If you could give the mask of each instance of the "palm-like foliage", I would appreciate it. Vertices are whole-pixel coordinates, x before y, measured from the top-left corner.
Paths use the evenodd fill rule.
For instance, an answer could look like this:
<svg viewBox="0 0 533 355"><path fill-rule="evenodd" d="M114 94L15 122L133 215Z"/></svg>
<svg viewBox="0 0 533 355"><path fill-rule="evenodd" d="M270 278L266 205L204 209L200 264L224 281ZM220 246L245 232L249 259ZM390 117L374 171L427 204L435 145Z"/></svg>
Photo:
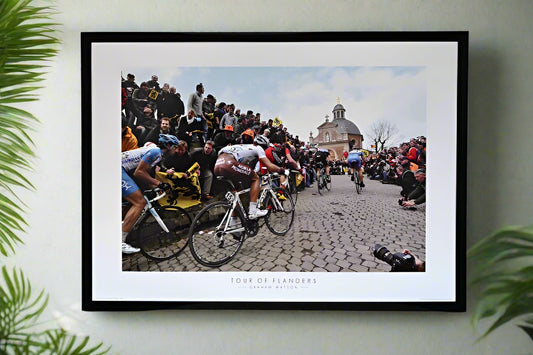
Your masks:
<svg viewBox="0 0 533 355"><path fill-rule="evenodd" d="M38 88L37 83L41 81L44 73L42 62L47 60L57 52L52 46L59 41L53 37L54 29L54 24L49 22L49 12L45 8L33 7L29 6L31 0L0 0L0 117L1 121L0 130L0 253L7 256L9 251L14 252L15 244L23 242L15 233L22 231L25 224L22 214L24 205L17 197L13 189L17 187L32 188L32 184L24 177L24 172L30 165L29 160L33 155L33 143L28 133L37 119L28 112L13 106L19 103L36 100L35 92Z"/></svg>
<svg viewBox="0 0 533 355"><path fill-rule="evenodd" d="M30 284L21 271L8 272L3 266L2 273L4 283L0 289L0 353L5 354L63 354L67 355L80 354L105 354L108 349L102 349L102 343L92 347L88 347L89 337L80 338L67 334L63 329L55 329L40 331L33 331L40 315L46 307L48 299L42 291L33 298Z"/></svg>
<svg viewBox="0 0 533 355"><path fill-rule="evenodd" d="M533 340L533 226L526 227L507 227L480 241L469 250L468 256L473 265L471 273L472 277L471 285L477 285L484 287L472 318L473 325L476 329L480 321L487 318L493 318L491 326L483 333L482 338L486 336L501 325L514 320Z"/></svg>
<svg viewBox="0 0 533 355"><path fill-rule="evenodd" d="M43 77L45 67L44 63L56 54L55 45L59 42L55 36L55 24L50 21L52 14L47 7L36 7L31 5L32 0L0 0L0 253L5 256L15 252L15 247L22 242L18 234L24 231L26 224L24 217L25 206L16 193L17 189L34 187L23 174L29 170L34 146L29 133L38 122L34 115L16 106L21 103L37 100L35 94ZM4 265L0 282L0 354L106 354L109 349L102 349L102 343L95 346L88 346L89 338L68 335L63 329L37 330L36 323L46 306L48 298L42 291L36 296L32 295L30 284L22 272L16 270L9 272Z"/></svg>

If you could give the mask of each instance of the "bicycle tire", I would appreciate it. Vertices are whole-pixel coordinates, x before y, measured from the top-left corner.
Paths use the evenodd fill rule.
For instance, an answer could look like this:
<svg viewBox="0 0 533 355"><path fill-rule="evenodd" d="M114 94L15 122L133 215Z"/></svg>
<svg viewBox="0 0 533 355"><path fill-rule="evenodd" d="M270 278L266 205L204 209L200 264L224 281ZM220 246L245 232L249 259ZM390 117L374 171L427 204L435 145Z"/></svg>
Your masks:
<svg viewBox="0 0 533 355"><path fill-rule="evenodd" d="M282 236L286 234L290 229L294 221L295 205L293 200L290 194L279 188L276 192L286 198L283 200L277 199L283 207L283 211L278 209L272 200L272 196L268 196L265 202L266 207L269 211L265 218L265 223L268 229L274 234Z"/></svg>
<svg viewBox="0 0 533 355"><path fill-rule="evenodd" d="M222 230L217 231L218 226L229 212L232 206L228 201L220 201L210 204L205 207L197 214L192 223L189 232L189 248L195 260L202 265L210 267L218 267L227 263L236 255L243 245L245 237L245 232L233 235ZM239 209L236 209L240 227L245 227L244 219Z"/></svg>
<svg viewBox="0 0 533 355"><path fill-rule="evenodd" d="M362 188L360 184L360 180L359 175L357 171L354 171L354 180L357 194L360 194L362 190Z"/></svg>
<svg viewBox="0 0 533 355"><path fill-rule="evenodd" d="M331 176L329 178L329 182L328 179L327 175L324 175L324 186L327 191L331 191L332 187Z"/></svg>
<svg viewBox="0 0 533 355"><path fill-rule="evenodd" d="M188 212L182 208L175 206L157 206L155 210L170 232L168 233L164 231L151 213L147 213L143 220L136 230L138 243L142 254L149 259L157 261L163 261L175 257L183 251L187 245L188 232L192 220Z"/></svg>
<svg viewBox="0 0 533 355"><path fill-rule="evenodd" d="M323 190L322 181L322 174L320 173L317 177L316 181L317 183L317 187L319 195L322 195L322 188Z"/></svg>
<svg viewBox="0 0 533 355"><path fill-rule="evenodd" d="M297 202L299 193L296 184L296 178L294 174L295 173L291 173L289 177L289 191L293 199L295 205Z"/></svg>

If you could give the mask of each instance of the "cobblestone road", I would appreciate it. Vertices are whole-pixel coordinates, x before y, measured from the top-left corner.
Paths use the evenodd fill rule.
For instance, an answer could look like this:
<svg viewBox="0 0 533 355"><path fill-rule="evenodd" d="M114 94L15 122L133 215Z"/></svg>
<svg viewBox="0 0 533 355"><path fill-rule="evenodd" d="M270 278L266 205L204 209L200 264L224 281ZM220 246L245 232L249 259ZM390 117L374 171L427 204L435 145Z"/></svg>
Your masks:
<svg viewBox="0 0 533 355"><path fill-rule="evenodd" d="M293 226L287 235L282 237L273 235L264 225L257 236L247 239L240 251L231 262L219 268L210 268L202 266L195 261L187 247L177 258L158 263L147 259L139 253L134 255L123 256L123 271L262 271L285 272L363 272L390 271L389 265L376 259L372 253L376 243L384 245L392 252L399 252L403 249L408 249L425 261L425 205L420 206L414 211L401 208L397 203L400 187L366 179L366 186L361 195L356 194L353 182L346 176L332 176L332 190L321 196L317 194L317 187L305 189L298 198Z"/></svg>

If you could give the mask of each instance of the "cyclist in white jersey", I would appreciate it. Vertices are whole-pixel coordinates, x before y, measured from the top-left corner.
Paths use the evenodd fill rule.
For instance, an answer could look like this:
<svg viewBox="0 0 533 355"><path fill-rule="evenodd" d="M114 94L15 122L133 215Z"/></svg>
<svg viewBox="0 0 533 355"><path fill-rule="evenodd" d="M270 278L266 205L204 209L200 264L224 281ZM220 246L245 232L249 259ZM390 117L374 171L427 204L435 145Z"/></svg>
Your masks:
<svg viewBox="0 0 533 355"><path fill-rule="evenodd" d="M236 185L241 181L243 190L250 187L250 197L249 218L254 219L265 216L268 212L267 210L261 210L257 208L257 201L259 193L260 180L254 169L255 166L259 160L271 172L277 172L281 174L285 174L285 169L274 165L267 157L262 147L251 144L235 145L227 146L220 150L219 156L215 164L214 173L218 176L223 176L229 179Z"/></svg>

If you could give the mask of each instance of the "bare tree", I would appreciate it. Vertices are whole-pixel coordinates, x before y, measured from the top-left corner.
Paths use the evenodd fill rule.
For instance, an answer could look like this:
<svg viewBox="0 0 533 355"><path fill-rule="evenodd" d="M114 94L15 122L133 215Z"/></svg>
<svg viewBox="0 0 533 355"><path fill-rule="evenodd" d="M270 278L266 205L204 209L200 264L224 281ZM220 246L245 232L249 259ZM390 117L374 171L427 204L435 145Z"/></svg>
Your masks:
<svg viewBox="0 0 533 355"><path fill-rule="evenodd" d="M385 149L387 142L389 142L398 131L396 125L388 121L381 120L373 123L371 127L371 131L369 135L370 140L373 142L376 150L378 152Z"/></svg>

